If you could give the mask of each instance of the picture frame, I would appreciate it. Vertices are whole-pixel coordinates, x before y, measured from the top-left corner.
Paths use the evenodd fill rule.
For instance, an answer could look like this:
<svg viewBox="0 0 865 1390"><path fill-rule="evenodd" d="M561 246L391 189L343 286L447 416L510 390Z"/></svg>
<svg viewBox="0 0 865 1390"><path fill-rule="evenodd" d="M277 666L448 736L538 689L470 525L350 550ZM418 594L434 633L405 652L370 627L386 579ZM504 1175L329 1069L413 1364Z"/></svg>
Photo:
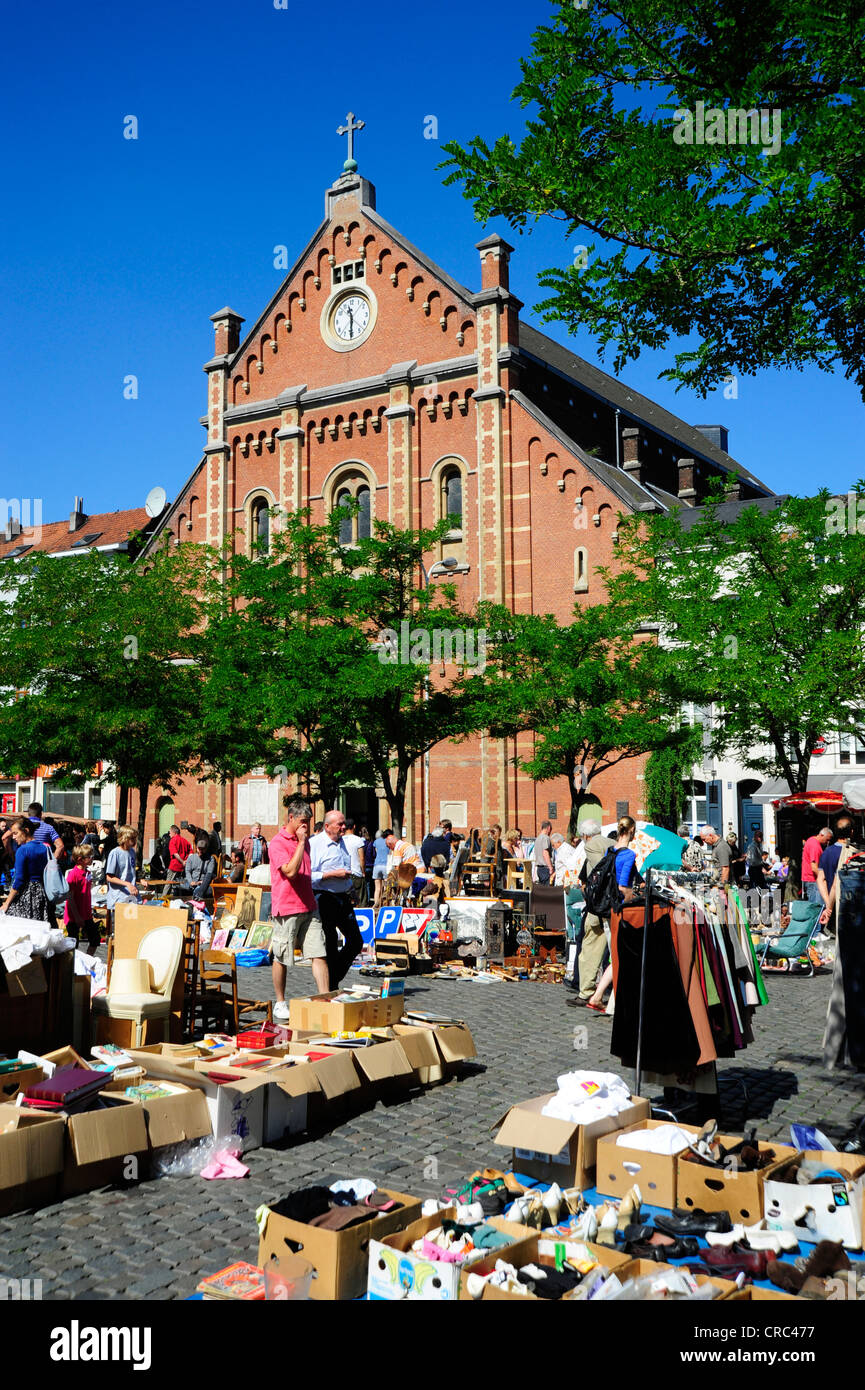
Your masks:
<svg viewBox="0 0 865 1390"><path fill-rule="evenodd" d="M256 922L248 929L244 948L269 949L273 932L273 921L265 920Z"/></svg>

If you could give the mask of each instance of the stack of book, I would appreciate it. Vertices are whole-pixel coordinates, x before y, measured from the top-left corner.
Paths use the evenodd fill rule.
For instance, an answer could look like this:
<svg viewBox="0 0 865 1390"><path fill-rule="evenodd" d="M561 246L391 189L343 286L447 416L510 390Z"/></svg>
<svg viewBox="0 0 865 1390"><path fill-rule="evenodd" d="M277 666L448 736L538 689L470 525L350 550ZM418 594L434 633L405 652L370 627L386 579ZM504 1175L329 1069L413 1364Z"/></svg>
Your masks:
<svg viewBox="0 0 865 1390"><path fill-rule="evenodd" d="M36 1083L25 1091L22 1105L37 1109L75 1113L88 1109L96 1100L99 1092L111 1079L111 1074L77 1067L66 1067L55 1071L52 1077Z"/></svg>

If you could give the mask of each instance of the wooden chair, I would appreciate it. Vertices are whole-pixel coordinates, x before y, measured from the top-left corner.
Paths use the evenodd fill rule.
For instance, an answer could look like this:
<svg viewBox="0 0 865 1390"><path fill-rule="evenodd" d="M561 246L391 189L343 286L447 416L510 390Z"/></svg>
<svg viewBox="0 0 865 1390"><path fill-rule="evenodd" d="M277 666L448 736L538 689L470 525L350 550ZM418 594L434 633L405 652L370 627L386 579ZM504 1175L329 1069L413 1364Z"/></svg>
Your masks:
<svg viewBox="0 0 865 1390"><path fill-rule="evenodd" d="M526 859L518 859L512 858L504 861L506 874L506 889L531 889L531 861Z"/></svg>
<svg viewBox="0 0 865 1390"><path fill-rule="evenodd" d="M267 1023L272 1023L272 1001L243 999L239 997L237 982L237 967L234 952L222 950L205 950L200 953L199 962L200 989L198 995L198 1003L205 1031L209 1027L208 1018L218 1017L217 1027L219 1031L225 1031L225 1016L227 1008L233 1025L231 1031L235 1036L240 1029L241 1016L245 1013L265 1011ZM230 986L230 993L225 993L222 987L226 984Z"/></svg>
<svg viewBox="0 0 865 1390"><path fill-rule="evenodd" d="M200 943L200 922L194 917L185 927L184 950L181 962L184 984L181 1017L182 1041L191 1041L194 1032L198 989L198 978Z"/></svg>

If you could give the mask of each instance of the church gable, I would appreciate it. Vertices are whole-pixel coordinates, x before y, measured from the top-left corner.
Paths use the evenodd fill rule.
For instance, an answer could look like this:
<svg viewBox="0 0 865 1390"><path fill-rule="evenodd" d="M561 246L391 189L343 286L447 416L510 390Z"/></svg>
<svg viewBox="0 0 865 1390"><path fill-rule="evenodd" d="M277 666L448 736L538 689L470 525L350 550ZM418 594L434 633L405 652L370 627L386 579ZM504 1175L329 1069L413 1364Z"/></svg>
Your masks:
<svg viewBox="0 0 865 1390"><path fill-rule="evenodd" d="M378 216L363 195L373 196L367 182L346 174L328 193L329 215L260 318L229 358L228 410L272 402L284 389L302 382L311 390L342 382L377 378L396 362L436 363L472 355L476 350L476 316L470 295Z"/></svg>

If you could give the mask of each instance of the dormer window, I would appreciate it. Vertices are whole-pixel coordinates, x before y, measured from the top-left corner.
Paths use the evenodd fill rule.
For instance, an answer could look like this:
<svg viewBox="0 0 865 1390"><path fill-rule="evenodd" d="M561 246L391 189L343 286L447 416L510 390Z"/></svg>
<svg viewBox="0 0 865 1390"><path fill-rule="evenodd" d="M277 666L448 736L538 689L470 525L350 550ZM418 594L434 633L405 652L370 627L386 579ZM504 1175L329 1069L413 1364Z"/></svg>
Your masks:
<svg viewBox="0 0 865 1390"><path fill-rule="evenodd" d="M363 279L365 278L365 264L364 259L352 262L348 262L333 267L333 284L340 284Z"/></svg>

